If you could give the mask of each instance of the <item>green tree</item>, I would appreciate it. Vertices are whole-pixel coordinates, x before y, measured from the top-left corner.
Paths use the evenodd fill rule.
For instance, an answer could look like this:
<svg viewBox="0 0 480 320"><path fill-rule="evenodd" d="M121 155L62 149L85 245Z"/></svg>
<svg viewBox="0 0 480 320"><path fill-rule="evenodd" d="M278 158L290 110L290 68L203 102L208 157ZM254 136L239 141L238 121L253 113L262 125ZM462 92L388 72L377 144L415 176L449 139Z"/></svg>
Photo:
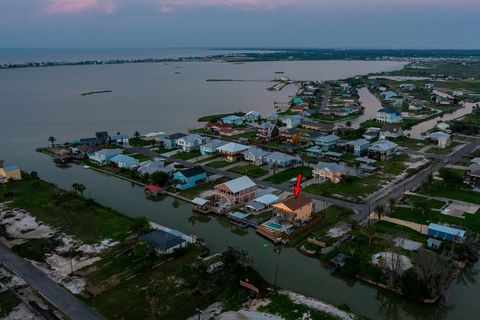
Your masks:
<svg viewBox="0 0 480 320"><path fill-rule="evenodd" d="M135 139L139 140L137 139L139 139L141 134L140 133L139 131L135 131L134 134Z"/></svg>
<svg viewBox="0 0 480 320"><path fill-rule="evenodd" d="M385 213L385 207L383 206L379 205L374 208L374 211L379 221L380 220L381 220Z"/></svg>
<svg viewBox="0 0 480 320"><path fill-rule="evenodd" d="M151 181L155 184L162 187L166 185L169 181L169 177L166 173L162 172L153 172L155 173L151 174Z"/></svg>
<svg viewBox="0 0 480 320"><path fill-rule="evenodd" d="M397 205L397 200L393 198L390 198L388 201L388 207L390 212L391 212L392 214L395 209Z"/></svg>
<svg viewBox="0 0 480 320"><path fill-rule="evenodd" d="M443 168L442 168L439 173L440 176L443 180L446 186L446 187L456 189L460 188L463 184L464 178L461 174L455 171Z"/></svg>

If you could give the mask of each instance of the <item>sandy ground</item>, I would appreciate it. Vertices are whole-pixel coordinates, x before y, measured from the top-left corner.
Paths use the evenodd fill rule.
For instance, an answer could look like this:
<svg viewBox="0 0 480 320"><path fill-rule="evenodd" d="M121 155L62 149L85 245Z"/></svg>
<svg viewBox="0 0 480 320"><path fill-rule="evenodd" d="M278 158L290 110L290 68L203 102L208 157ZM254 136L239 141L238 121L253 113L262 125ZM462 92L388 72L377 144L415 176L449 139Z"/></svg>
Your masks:
<svg viewBox="0 0 480 320"><path fill-rule="evenodd" d="M400 247L406 250L411 251L415 251L422 247L422 243L414 241L404 238L395 238L394 241L396 247Z"/></svg>
<svg viewBox="0 0 480 320"><path fill-rule="evenodd" d="M30 239L47 238L54 237L62 242L46 257L45 262L31 261L35 266L44 272L50 277L67 288L72 294L78 294L82 293L86 285L85 279L77 276L71 276L71 273L96 262L100 260L99 253L119 243L108 239L103 239L100 243L91 245L85 244L64 233L58 232L49 226L44 224L24 210L7 208L8 203L0 203L0 214L2 218L1 222L5 227L10 240L0 239L3 242L10 247ZM76 254L72 257L66 257L64 253L74 253Z"/></svg>
<svg viewBox="0 0 480 320"><path fill-rule="evenodd" d="M327 231L326 236L333 238L338 238L348 233L351 229L351 225L345 222L339 222L332 228Z"/></svg>
<svg viewBox="0 0 480 320"><path fill-rule="evenodd" d="M385 259L386 263L387 267L388 266L397 262L399 258L399 267L402 272L407 270L411 268L413 266L410 259L406 256L391 252L380 252L373 255L372 256L372 260L371 260L374 265L378 265L379 264L381 260Z"/></svg>

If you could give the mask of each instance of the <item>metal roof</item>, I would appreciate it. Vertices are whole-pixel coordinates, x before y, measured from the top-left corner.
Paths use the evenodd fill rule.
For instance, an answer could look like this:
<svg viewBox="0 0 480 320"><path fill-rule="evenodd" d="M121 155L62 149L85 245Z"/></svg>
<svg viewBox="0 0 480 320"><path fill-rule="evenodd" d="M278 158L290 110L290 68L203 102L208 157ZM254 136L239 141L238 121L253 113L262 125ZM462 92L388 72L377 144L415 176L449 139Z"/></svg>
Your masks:
<svg viewBox="0 0 480 320"><path fill-rule="evenodd" d="M456 236L463 238L465 235L465 231L460 229L455 228L444 225L437 224L433 223L430 223L428 227L428 230L432 230L437 231Z"/></svg>
<svg viewBox="0 0 480 320"><path fill-rule="evenodd" d="M254 198L254 202L257 202L268 206L269 205L279 200L280 199L276 196L272 194L268 194L264 195L255 199Z"/></svg>
<svg viewBox="0 0 480 320"><path fill-rule="evenodd" d="M166 251L177 246L187 241L177 236L159 229L152 232L146 234L140 237L139 239L150 244L160 251Z"/></svg>
<svg viewBox="0 0 480 320"><path fill-rule="evenodd" d="M224 185L234 193L236 193L252 187L255 187L257 185L250 178L246 176L242 176L242 177L237 178L224 183L222 184Z"/></svg>
<svg viewBox="0 0 480 320"><path fill-rule="evenodd" d="M249 147L249 146L244 145L233 142L231 142L217 148L218 151L221 151L231 153L235 153L244 151L250 148Z"/></svg>
<svg viewBox="0 0 480 320"><path fill-rule="evenodd" d="M193 204L200 205L200 206L205 205L205 204L210 202L210 201L200 197L197 197L192 200L192 202Z"/></svg>

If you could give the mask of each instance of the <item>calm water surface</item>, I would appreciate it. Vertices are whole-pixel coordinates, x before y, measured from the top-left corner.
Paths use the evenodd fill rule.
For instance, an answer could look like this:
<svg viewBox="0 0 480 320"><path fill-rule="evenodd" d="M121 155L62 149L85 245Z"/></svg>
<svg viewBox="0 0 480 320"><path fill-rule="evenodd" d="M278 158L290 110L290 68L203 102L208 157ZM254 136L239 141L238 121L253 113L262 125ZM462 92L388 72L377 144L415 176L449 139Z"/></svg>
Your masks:
<svg viewBox="0 0 480 320"><path fill-rule="evenodd" d="M17 164L25 170L37 170L41 177L67 189L75 182L84 184L87 188L86 194L103 204L133 216L144 216L153 221L204 238L213 252L220 251L227 246L236 246L249 251L255 259L256 268L271 282L277 262L279 266L278 282L280 286L336 304L346 303L353 311L372 319L475 319L476 305L480 291L478 284L459 282L452 287L451 298L445 306L425 306L410 302L400 297L355 281L348 281L334 277L320 265L319 261L303 256L293 249L285 249L279 254L275 254L270 243L251 230L244 236L234 234L222 220L215 218L206 223L197 222L192 224L189 219L192 213L190 204L181 202L176 209L171 198L156 203L146 200L142 189L123 181L75 166L67 169L60 169L54 166L50 157L34 152L35 147L46 145L48 136L53 135L60 141L79 136L88 136L99 130L131 134L136 130L143 132L156 130L169 131L181 131L196 126L195 119L205 114L255 109L265 114L272 112L274 100L286 101L296 88L290 87L281 92L270 92L264 89L270 85L266 82L205 82L209 78L227 78L243 80L270 80L275 77L274 71L282 71L293 79L332 80L363 74L400 68L404 64L395 62L322 61L318 62L286 62L250 63L239 65L219 63L150 64L67 67L7 70L0 71L0 159ZM81 97L80 92L109 89L113 93ZM471 279L479 279L476 274Z"/></svg>

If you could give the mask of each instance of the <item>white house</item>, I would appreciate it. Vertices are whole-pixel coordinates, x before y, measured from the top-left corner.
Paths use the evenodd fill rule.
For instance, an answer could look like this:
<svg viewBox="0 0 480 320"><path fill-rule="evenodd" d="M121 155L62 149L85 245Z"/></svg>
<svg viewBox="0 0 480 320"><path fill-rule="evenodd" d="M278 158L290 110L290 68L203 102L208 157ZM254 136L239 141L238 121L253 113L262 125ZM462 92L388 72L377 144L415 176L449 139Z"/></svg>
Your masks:
<svg viewBox="0 0 480 320"><path fill-rule="evenodd" d="M387 123L381 128L380 135L380 139L385 139L389 138L394 139L401 137L403 134L403 130L401 126L396 124Z"/></svg>
<svg viewBox="0 0 480 320"><path fill-rule="evenodd" d="M445 148L450 145L451 141L451 135L445 132L439 131L437 132L431 133L426 135L425 138L426 140L436 142L438 147L441 148Z"/></svg>
<svg viewBox="0 0 480 320"><path fill-rule="evenodd" d="M228 142L218 139L213 139L200 146L200 151L202 155L215 154L219 151L216 149L227 144Z"/></svg>
<svg viewBox="0 0 480 320"><path fill-rule="evenodd" d="M175 167L173 163L168 165L165 165L165 161L161 159L157 158L155 158L155 159L141 163L138 169L136 170L142 175L147 175L145 174L151 175L154 173L159 172L163 172L169 175L170 175L175 171Z"/></svg>
<svg viewBox="0 0 480 320"><path fill-rule="evenodd" d="M204 142L205 141L203 137L197 134L189 134L189 135L182 137L177 140L177 144L184 152L188 152L200 150L200 147Z"/></svg>
<svg viewBox="0 0 480 320"><path fill-rule="evenodd" d="M284 153L278 152L274 152L270 154L265 156L264 159L265 163L269 164L270 165L275 165L281 167L286 167L291 166L302 161L299 157L292 156Z"/></svg>
<svg viewBox="0 0 480 320"><path fill-rule="evenodd" d="M252 163L256 165L262 165L264 161L264 159L269 153L257 147L252 147L247 150L243 152L244 157L245 161L251 162Z"/></svg>
<svg viewBox="0 0 480 320"><path fill-rule="evenodd" d="M259 112L255 111L251 111L247 113L246 113L243 118L245 122L249 123L258 121L260 119L261 115Z"/></svg>
<svg viewBox="0 0 480 320"><path fill-rule="evenodd" d="M111 159L117 155L122 153L122 149L103 149L88 155L89 159L89 161L98 165L104 165L108 164Z"/></svg>
<svg viewBox="0 0 480 320"><path fill-rule="evenodd" d="M379 110L376 115L376 120L381 123L398 123L402 121L402 116L399 112L394 109L390 107L386 107Z"/></svg>
<svg viewBox="0 0 480 320"><path fill-rule="evenodd" d="M114 156L114 157L110 159L110 163L114 164L115 165L119 168L121 168L130 169L138 166L140 162L136 159L130 156L121 154L119 154Z"/></svg>
<svg viewBox="0 0 480 320"><path fill-rule="evenodd" d="M282 121L285 125L289 129L298 127L302 122L302 117L298 115L291 115L293 116L288 116L283 118Z"/></svg>

